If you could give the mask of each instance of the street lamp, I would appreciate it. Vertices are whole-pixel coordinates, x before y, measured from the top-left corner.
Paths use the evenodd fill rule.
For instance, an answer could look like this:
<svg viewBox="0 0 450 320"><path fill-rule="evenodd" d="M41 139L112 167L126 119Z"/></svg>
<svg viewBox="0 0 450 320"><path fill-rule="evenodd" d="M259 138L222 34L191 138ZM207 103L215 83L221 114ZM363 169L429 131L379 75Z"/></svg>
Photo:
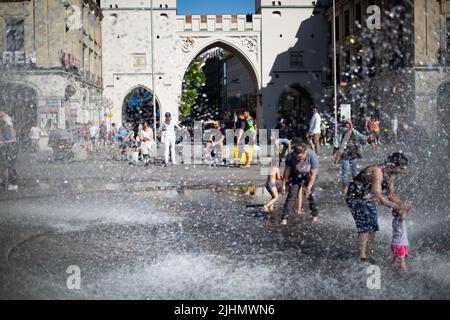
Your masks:
<svg viewBox="0 0 450 320"><path fill-rule="evenodd" d="M156 123L157 119L156 114L156 92L155 75L155 71L154 42L154 15L153 0L150 1L151 9L150 8L151 16L151 53L152 75L152 86L153 86L152 90L153 90L152 94L153 114L153 123L154 135L156 138L156 130L157 128Z"/></svg>
<svg viewBox="0 0 450 320"><path fill-rule="evenodd" d="M336 37L336 11L335 0L333 0L333 23L332 21L333 27L333 75L334 97L334 120L335 128L334 132L336 137L338 125L337 106L337 66Z"/></svg>

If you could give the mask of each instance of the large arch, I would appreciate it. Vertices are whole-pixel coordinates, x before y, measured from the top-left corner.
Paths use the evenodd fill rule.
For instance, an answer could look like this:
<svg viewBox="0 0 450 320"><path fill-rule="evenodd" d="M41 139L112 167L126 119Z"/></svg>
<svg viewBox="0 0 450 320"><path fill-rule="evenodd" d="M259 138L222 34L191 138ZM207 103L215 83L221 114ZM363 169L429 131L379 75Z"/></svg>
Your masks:
<svg viewBox="0 0 450 320"><path fill-rule="evenodd" d="M154 119L153 116L153 91L149 88L147 86L138 84L130 88L124 93L122 95L122 123L132 122L135 127L144 122L148 122L153 126ZM156 105L156 124L158 128L161 117L161 105L157 96L155 97Z"/></svg>
<svg viewBox="0 0 450 320"><path fill-rule="evenodd" d="M193 51L190 56L187 62L183 65L182 70L184 75L188 68L191 62L202 53L210 49L218 47L224 49L228 51L239 58L249 72L253 82L256 85L254 89L257 93L261 87L261 80L258 72L256 71L258 70L249 57L238 47L232 43L223 39L214 39Z"/></svg>
<svg viewBox="0 0 450 320"><path fill-rule="evenodd" d="M259 99L259 95L261 86L261 78L257 67L249 56L235 44L225 39L214 39L197 47L189 53L189 56L184 61L181 67L181 72L182 74L181 79L183 79L191 63L204 52L214 48L219 48L228 52L239 60L244 66L248 72L250 79L252 90L252 96L254 97L255 115L258 120L262 115L262 111ZM179 84L180 92L182 91L182 83Z"/></svg>

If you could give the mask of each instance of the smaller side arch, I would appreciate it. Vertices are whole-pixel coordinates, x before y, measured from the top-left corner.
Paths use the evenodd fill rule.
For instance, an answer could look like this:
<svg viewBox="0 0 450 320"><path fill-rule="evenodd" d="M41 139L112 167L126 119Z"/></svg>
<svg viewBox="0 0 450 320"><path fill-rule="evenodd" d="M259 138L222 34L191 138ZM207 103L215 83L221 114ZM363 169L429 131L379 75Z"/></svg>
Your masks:
<svg viewBox="0 0 450 320"><path fill-rule="evenodd" d="M136 126L140 123L146 121L153 124L154 120L153 113L153 91L148 86L137 84L131 87L127 90L121 94L121 113L122 123L131 122ZM159 100L157 95L155 96L156 106L156 125L159 126L161 109L161 104ZM130 100L135 96L137 97L133 100L133 104L135 103L136 111L135 109L133 113L130 104Z"/></svg>

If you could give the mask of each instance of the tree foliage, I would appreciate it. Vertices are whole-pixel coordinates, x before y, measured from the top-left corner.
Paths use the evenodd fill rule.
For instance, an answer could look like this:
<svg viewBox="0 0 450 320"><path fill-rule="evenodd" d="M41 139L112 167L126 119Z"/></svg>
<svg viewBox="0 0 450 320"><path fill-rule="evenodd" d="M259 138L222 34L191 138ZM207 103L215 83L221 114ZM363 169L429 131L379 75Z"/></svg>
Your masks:
<svg viewBox="0 0 450 320"><path fill-rule="evenodd" d="M202 59L199 57L193 61L188 68L187 72L185 74L183 81L181 103L182 104L180 112L181 116L186 117L190 115L193 107L198 98L201 93L201 88L205 85L206 77L199 63Z"/></svg>

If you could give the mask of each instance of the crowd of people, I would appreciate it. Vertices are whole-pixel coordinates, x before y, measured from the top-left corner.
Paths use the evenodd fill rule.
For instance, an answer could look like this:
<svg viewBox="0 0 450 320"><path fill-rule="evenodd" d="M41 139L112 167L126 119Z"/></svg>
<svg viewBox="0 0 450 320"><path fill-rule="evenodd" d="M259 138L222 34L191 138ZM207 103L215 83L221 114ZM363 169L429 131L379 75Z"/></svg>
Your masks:
<svg viewBox="0 0 450 320"><path fill-rule="evenodd" d="M409 246L405 220L412 207L411 203L400 200L396 192L395 180L398 175L404 173L408 166L408 158L402 153L396 152L391 155L382 163L369 165L358 173L358 161L362 158L361 151L361 143L379 144L378 129L380 124L376 124L374 130L369 130L367 135L356 130L350 120L345 120L334 137L332 162L341 164L341 171L343 190L343 195L354 219L358 235L358 256L362 262L376 263L370 255L376 232L379 231L377 211L377 203L392 208L393 224L391 249L393 254L393 265L399 265L403 271L407 271L406 260L408 256ZM280 139L276 141L277 145L284 144L289 152L286 157L284 173L280 174L280 161L276 163L269 171L265 187L271 196L271 200L263 206L263 211L274 213L274 206L279 198L278 189L276 184L277 180L281 180L281 191L283 195L287 194L282 211L280 225L286 225L293 210L300 215L306 215L302 208L302 200L303 196L308 199L312 223L318 222L319 210L314 190L319 171L320 141L320 115L317 107L313 106L313 115L307 135L308 143L300 143L293 146L286 124L280 123ZM353 180L350 182L350 167ZM395 135L398 133L393 129Z"/></svg>
<svg viewBox="0 0 450 320"><path fill-rule="evenodd" d="M363 132L358 131L349 120L345 120L334 135L332 162L341 164L343 195L354 219L358 235L358 253L360 260L374 263L370 255L370 246L374 243L375 234L378 230L377 203L392 208L393 224L392 251L394 255L393 261L406 271L406 259L409 245L404 221L412 207L410 203L401 200L396 193L395 178L406 170L409 161L403 153L393 153L384 163L371 165L358 172L358 162L362 157L360 144L367 143L374 145L381 143L379 120L374 116ZM302 141L296 138L296 132L282 119L278 127L278 136L272 136L277 151L280 155L270 168L265 186L271 197L270 201L263 206L263 212L275 213L275 205L279 199L279 191L286 196L281 214L280 225L286 225L293 211L300 215L306 215L302 208L303 196L308 200L312 223L317 223L319 219L319 204L314 190L320 170L319 161L321 154L321 145L330 144L318 107L312 106L312 119ZM157 138L151 126L146 122L137 125L137 130L132 123L126 123L119 127L112 123L110 131L103 120L98 127L94 123L78 124L75 131L76 143L91 152L100 147L112 146L116 152L115 159L125 160L132 164L142 161L145 167L155 162L157 147ZM214 132L203 143L204 149L214 158L226 164L228 158L227 151L232 149L233 155L231 164L246 169L251 167L253 154L258 147L257 123L248 110L238 113L238 122L232 126L238 130L230 147L226 142L226 130L230 128L223 122L219 120L214 121ZM16 134L12 119L4 112L0 112L0 183L8 190L17 190L17 173L15 169L15 162L18 152ZM161 129L161 141L164 146L164 165L178 163L175 147L177 143L177 129L182 130L179 124L174 121L170 113L166 113ZM40 134L39 128L31 128L30 139L37 140ZM398 124L395 116L392 125L396 140ZM39 148L35 141L31 143L33 149ZM285 165L283 174L280 169L283 160ZM281 188L277 187L277 181L281 181Z"/></svg>

